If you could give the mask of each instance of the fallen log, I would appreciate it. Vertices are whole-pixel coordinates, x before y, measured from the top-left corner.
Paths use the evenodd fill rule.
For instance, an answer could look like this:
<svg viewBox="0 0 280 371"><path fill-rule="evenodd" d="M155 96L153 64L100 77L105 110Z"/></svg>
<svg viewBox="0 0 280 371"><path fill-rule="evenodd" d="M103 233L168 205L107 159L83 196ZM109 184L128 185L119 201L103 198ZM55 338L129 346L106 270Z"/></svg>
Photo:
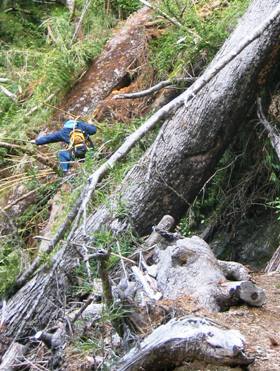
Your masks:
<svg viewBox="0 0 280 371"><path fill-rule="evenodd" d="M66 97L62 105L64 110L77 116L92 115L99 102L110 94L112 90L121 87L129 77L129 71L141 58L146 47L147 37L147 33L145 29L145 23L150 21L152 12L147 7L143 7L128 18L123 26L106 45L104 50L100 56L95 60L90 68L80 81L74 87ZM112 64L112 59L117 60L116 65Z"/></svg>
<svg viewBox="0 0 280 371"><path fill-rule="evenodd" d="M141 370L145 371L152 370L156 371L166 369L170 370L181 365L187 361L199 360L207 363L226 366L246 366L252 363L254 359L245 354L245 338L237 331L226 328L206 318L200 317L190 316L177 320L172 320L165 325L160 326L155 330L136 347L123 357L113 370L117 371L136 371Z"/></svg>

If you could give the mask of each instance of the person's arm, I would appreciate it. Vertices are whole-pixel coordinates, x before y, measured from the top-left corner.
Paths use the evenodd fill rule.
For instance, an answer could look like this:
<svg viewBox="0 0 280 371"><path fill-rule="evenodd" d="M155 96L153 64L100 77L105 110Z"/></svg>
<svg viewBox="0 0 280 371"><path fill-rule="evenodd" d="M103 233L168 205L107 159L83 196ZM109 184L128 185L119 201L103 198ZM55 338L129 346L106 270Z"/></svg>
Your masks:
<svg viewBox="0 0 280 371"><path fill-rule="evenodd" d="M82 121L80 121L78 122L81 129L83 131L88 135L92 135L96 133L96 126L87 123Z"/></svg>
<svg viewBox="0 0 280 371"><path fill-rule="evenodd" d="M43 145L45 144L57 142L64 141L64 140L61 134L61 130L53 133L52 133L36 138L35 143L37 145Z"/></svg>

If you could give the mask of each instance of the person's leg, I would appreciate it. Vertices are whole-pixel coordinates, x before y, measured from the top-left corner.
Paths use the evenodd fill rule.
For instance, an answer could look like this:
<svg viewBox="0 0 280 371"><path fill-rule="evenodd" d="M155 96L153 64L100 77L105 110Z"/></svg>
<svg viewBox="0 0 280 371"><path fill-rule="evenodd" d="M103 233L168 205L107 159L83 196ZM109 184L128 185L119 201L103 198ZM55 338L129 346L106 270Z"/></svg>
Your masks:
<svg viewBox="0 0 280 371"><path fill-rule="evenodd" d="M70 163L69 163L72 159L71 153L67 150L61 150L60 152L59 150L58 156L60 164L60 167L65 174L69 169L70 165Z"/></svg>

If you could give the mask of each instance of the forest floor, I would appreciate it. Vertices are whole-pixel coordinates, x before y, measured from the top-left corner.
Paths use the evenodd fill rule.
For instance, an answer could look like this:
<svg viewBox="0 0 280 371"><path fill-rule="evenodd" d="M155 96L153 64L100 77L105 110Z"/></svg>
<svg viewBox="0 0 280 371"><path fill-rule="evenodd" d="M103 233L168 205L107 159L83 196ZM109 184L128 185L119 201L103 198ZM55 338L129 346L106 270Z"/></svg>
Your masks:
<svg viewBox="0 0 280 371"><path fill-rule="evenodd" d="M280 272L276 273L268 274L257 273L253 275L254 282L259 286L265 289L267 297L267 302L262 308L250 307L244 305L235 307L231 307L229 311L216 313L210 312L198 307L188 296L183 296L175 300L177 301L164 299L158 302L158 308L165 308L168 312L176 317L182 317L186 315L194 314L198 316L205 316L215 321L221 325L231 329L239 330L245 338L247 347L246 354L250 357L256 358L254 363L248 367L248 371L276 371L280 370L280 338L279 334L280 314ZM89 361L93 356L95 352L91 353L82 354L76 350L69 348L67 353L68 365L67 370L90 370ZM228 371L232 370L241 371L241 368L232 368L224 366L207 365L196 361L194 362L189 362L175 369L175 371ZM151 320L150 325L146 330L149 333L162 322L164 317L155 315Z"/></svg>
<svg viewBox="0 0 280 371"><path fill-rule="evenodd" d="M268 274L257 274L253 277L257 285L265 289L267 297L267 302L265 306L261 308L252 308L245 306L232 308L229 312L216 314L219 319L230 327L239 329L241 333L245 336L248 346L248 352L255 357L255 361L249 369L253 371L275 371L280 369L280 339L279 335L280 321L280 273Z"/></svg>

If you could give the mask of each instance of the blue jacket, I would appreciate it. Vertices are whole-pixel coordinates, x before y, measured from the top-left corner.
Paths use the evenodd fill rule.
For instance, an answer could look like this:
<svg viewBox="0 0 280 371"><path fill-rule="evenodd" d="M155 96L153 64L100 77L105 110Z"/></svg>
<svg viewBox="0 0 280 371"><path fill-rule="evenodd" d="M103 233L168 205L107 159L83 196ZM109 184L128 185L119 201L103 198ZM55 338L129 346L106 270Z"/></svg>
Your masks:
<svg viewBox="0 0 280 371"><path fill-rule="evenodd" d="M36 145L42 145L50 143L59 142L64 142L68 144L70 143L70 134L73 129L75 122L74 120L69 120L64 123L64 127L60 130L40 137L35 140ZM81 121L77 121L76 124L76 128L84 132L85 135L88 136L92 135L96 133L96 127L85 122Z"/></svg>

